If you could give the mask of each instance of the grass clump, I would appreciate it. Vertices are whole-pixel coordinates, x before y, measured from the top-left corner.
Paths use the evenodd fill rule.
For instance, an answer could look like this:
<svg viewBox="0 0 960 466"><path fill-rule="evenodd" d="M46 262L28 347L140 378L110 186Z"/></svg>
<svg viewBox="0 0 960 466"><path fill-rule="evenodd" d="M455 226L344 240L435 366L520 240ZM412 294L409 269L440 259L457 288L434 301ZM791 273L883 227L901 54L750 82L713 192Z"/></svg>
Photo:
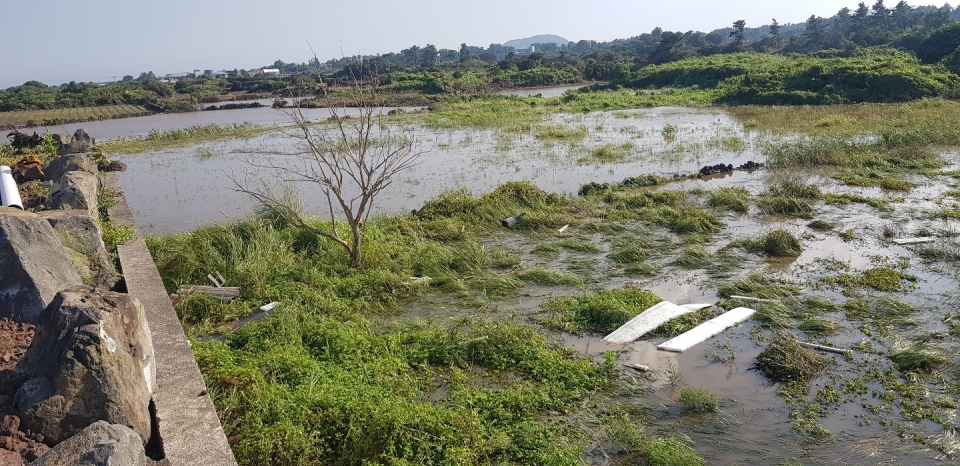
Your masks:
<svg viewBox="0 0 960 466"><path fill-rule="evenodd" d="M198 125L188 128L164 131L156 129L152 130L145 136L126 138L122 137L103 143L99 144L100 148L108 152L130 154L170 147L187 145L200 142L233 138L249 138L275 129L267 126L243 123L221 126L216 124Z"/></svg>
<svg viewBox="0 0 960 466"><path fill-rule="evenodd" d="M833 175L834 178L841 181L850 186L879 187L889 190L902 191L909 191L916 185L898 177L875 171L870 171L864 174L848 170L843 170Z"/></svg>
<svg viewBox="0 0 960 466"><path fill-rule="evenodd" d="M620 145L606 144L589 151L589 155L579 160L580 163L588 163L592 162L605 163L612 163L621 161L625 159L630 155L634 148L633 143L625 143Z"/></svg>
<svg viewBox="0 0 960 466"><path fill-rule="evenodd" d="M767 347L757 357L755 365L769 380L776 382L797 382L806 383L822 373L830 361L816 353L812 349L802 346L791 334L784 332L778 332Z"/></svg>
<svg viewBox="0 0 960 466"><path fill-rule="evenodd" d="M693 387L684 387L679 390L679 399L682 409L687 412L696 413L705 413L718 411L719 407L718 397L701 388Z"/></svg>
<svg viewBox="0 0 960 466"><path fill-rule="evenodd" d="M734 247L741 247L763 253L773 257L797 257L802 253L803 248L800 242L793 234L786 230L782 229L777 229L767 233L762 238L739 240L730 244Z"/></svg>
<svg viewBox="0 0 960 466"><path fill-rule="evenodd" d="M545 192L527 181L506 182L478 199L465 190L449 191L442 194L437 198L426 202L422 208L413 214L420 220L431 221L446 219L455 219L472 228L500 228L500 222L505 218L524 213L525 217L512 228L522 230L555 229L567 224L576 224L576 219L569 209L571 201L559 195Z"/></svg>
<svg viewBox="0 0 960 466"><path fill-rule="evenodd" d="M546 125L537 127L534 134L535 138L541 141L579 141L586 137L588 132L587 128L582 126L574 128L561 125Z"/></svg>
<svg viewBox="0 0 960 466"><path fill-rule="evenodd" d="M764 214L775 215L789 215L804 218L808 218L812 216L813 207L809 202L801 198L772 195L758 196L756 201L758 209Z"/></svg>
<svg viewBox="0 0 960 466"><path fill-rule="evenodd" d="M928 342L922 342L907 348L891 353L890 358L901 372L928 372L938 368L950 362L949 358L942 347Z"/></svg>
<svg viewBox="0 0 960 466"><path fill-rule="evenodd" d="M554 271L548 270L541 268L529 270L517 274L517 278L524 281L542 285L571 285L578 286L583 284L583 279L575 275Z"/></svg>
<svg viewBox="0 0 960 466"><path fill-rule="evenodd" d="M540 306L548 316L540 321L552 329L564 329L572 331L587 331L601 333L607 333L616 329L646 309L662 301L662 300L651 292L632 288L606 290L577 297L551 298Z"/></svg>
<svg viewBox="0 0 960 466"><path fill-rule="evenodd" d="M650 466L704 466L706 462L694 449L670 436L669 438L659 438L649 441L643 446L642 450L646 457L646 461L642 464Z"/></svg>
<svg viewBox="0 0 960 466"><path fill-rule="evenodd" d="M799 329L805 333L818 335L823 334L833 334L839 330L840 326L837 322L830 320L817 317L811 317L800 324Z"/></svg>
<svg viewBox="0 0 960 466"><path fill-rule="evenodd" d="M708 250L703 243L695 243L685 247L683 251L676 261L677 264L685 268L692 269L705 267L713 263L714 257L715 255Z"/></svg>
<svg viewBox="0 0 960 466"><path fill-rule="evenodd" d="M835 228L835 224L821 220L815 220L807 224L809 228L822 231L831 230Z"/></svg>
<svg viewBox="0 0 960 466"><path fill-rule="evenodd" d="M708 192L708 204L712 207L728 208L737 212L746 212L749 208L750 194L747 189L740 187L722 187Z"/></svg>
<svg viewBox="0 0 960 466"><path fill-rule="evenodd" d="M641 262L647 258L647 251L641 246L634 244L628 244L617 248L606 256L610 261L617 264L629 264Z"/></svg>
<svg viewBox="0 0 960 466"><path fill-rule="evenodd" d="M717 293L722 297L728 299L733 295L749 296L764 299L776 299L796 296L800 293L800 289L795 286L760 273L756 273L721 287Z"/></svg>
<svg viewBox="0 0 960 466"><path fill-rule="evenodd" d="M837 286L841 286L847 288L869 287L879 291L901 291L904 287L904 282L915 283L918 279L918 277L886 267L877 267L866 270L859 276L844 274L832 277L825 277L818 282L820 285Z"/></svg>
<svg viewBox="0 0 960 466"><path fill-rule="evenodd" d="M855 194L836 194L828 193L823 196L824 201L830 204L846 205L852 203L859 203L866 204L879 210L887 211L891 209L889 202L883 199L867 197Z"/></svg>

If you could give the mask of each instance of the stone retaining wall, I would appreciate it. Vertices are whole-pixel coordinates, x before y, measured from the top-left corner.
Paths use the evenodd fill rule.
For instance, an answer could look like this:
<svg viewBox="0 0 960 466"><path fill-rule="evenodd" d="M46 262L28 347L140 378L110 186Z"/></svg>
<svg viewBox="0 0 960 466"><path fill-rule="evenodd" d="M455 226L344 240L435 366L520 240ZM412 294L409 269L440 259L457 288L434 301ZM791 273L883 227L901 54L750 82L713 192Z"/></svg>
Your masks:
<svg viewBox="0 0 960 466"><path fill-rule="evenodd" d="M29 347L0 355L0 465L18 466L29 460L31 466L105 464L235 466L236 462L190 347L160 276L126 202L119 182L114 173L99 173L84 152L92 141L81 130L68 142L61 142L61 158L50 164L50 180L38 179L53 186L47 206L54 209L37 214L0 206L0 317L14 323L0 325L0 331L30 332ZM106 188L117 195L117 203L108 209L110 222L134 231L130 240L116 248L123 279L120 283L103 243L96 198Z"/></svg>

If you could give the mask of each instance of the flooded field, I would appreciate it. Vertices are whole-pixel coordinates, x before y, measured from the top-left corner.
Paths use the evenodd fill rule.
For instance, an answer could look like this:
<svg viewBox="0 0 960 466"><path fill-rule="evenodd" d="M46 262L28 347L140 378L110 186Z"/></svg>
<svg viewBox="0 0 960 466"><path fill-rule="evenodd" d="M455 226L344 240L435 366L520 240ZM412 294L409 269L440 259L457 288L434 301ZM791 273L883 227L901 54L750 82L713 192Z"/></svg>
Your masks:
<svg viewBox="0 0 960 466"><path fill-rule="evenodd" d="M721 112L675 108L559 116L522 134L502 133L492 130L437 131L419 128L415 132L421 154L418 165L402 174L402 178L381 195L376 206L379 213L390 214L412 210L447 190L462 188L483 194L506 181L527 179L548 192L575 195L581 183L618 181L642 173L685 174L697 171L702 165L722 162L736 165L761 156L753 142L758 136L745 133L739 123ZM233 179L242 180L249 168L246 159L268 157L280 160L302 151L302 142L276 131L246 140L219 141L127 156L108 155L128 164L131 169L119 175L122 185L136 188L127 190L128 200L141 228L150 233L166 233L189 230L198 225L244 215L254 207L249 198L234 191ZM324 207L325 199L308 186L300 187L306 206ZM328 116L325 109L312 110ZM205 112L228 114L235 111Z"/></svg>
<svg viewBox="0 0 960 466"><path fill-rule="evenodd" d="M960 395L960 315L957 311L960 255L957 182L950 172L960 160L948 151L943 174L907 174L887 188L821 167L760 168L659 183L653 187L611 192L595 200L600 214L575 214L570 229L526 232L495 228L478 235L477 257L497 257L503 265L484 264L489 284L453 292L433 291L402 303L403 313L377 318L375 325L425 320L445 327L468 317L501 317L545 329L552 340L599 360L612 351L622 372L618 388L603 401L620 407L647 425L647 435L672 436L691 445L711 464L947 464L960 454L958 402ZM419 164L379 197L378 212L389 214L417 209L443 192L463 188L479 195L510 181L529 180L544 191L574 198L584 182L615 183L640 174L688 175L707 165L768 161L769 146L799 138L746 128L743 122L717 109L659 108L639 110L556 115L522 133L468 129L444 132L414 127L423 154ZM291 157L300 151L294 140L275 132L246 140L210 143L119 158L130 166L120 177L139 225L149 233L170 233L247 214L254 206L233 188L247 170L244 157ZM565 331L573 322L551 321L550 305L557 298L623 288L641 288L674 303L711 303L714 313L740 305L758 309L754 318L679 355L656 350L670 335L657 333L620 346L603 343L603 332ZM757 357L776 340L792 338L853 351L847 356L822 352L826 370L807 381L775 383L754 367ZM714 214L719 224L704 231L682 230L625 212L641 201ZM680 401L682 387L702 388L720 399L717 412L690 413ZM632 456L602 440L589 449L585 460L593 464L631 464ZM781 232L799 241L797 253L775 258L759 249L764 237ZM899 247L892 239L933 236L933 243ZM770 301L745 303L729 296L740 293ZM321 198L304 193L307 206L322 206ZM644 374L622 367L639 363L652 369ZM580 421L602 431L597 420Z"/></svg>

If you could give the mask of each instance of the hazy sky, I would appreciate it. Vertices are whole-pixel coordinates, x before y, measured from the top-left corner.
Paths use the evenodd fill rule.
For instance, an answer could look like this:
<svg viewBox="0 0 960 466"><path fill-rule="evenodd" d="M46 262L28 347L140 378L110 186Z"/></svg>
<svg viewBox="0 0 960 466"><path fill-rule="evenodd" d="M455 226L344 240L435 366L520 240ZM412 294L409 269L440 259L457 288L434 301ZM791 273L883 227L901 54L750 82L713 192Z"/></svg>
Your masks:
<svg viewBox="0 0 960 466"><path fill-rule="evenodd" d="M802 22L812 14L829 17L845 6L854 9L859 1L847 0L767 1L759 0L606 0L582 1L556 0L490 0L466 3L435 0L384 1L260 0L1 0L0 9L0 89L34 79L53 85L71 81L105 81L150 70L160 75L197 69L250 68L271 64L276 60L301 63L311 58L310 43L321 61L346 55L386 53L417 45L435 44L438 48L456 48L462 43L481 46L539 34L557 34L575 42L582 39L603 41L638 35L659 26L666 30L710 30L731 25L736 20L745 19L749 28L764 25L774 17L781 23Z"/></svg>

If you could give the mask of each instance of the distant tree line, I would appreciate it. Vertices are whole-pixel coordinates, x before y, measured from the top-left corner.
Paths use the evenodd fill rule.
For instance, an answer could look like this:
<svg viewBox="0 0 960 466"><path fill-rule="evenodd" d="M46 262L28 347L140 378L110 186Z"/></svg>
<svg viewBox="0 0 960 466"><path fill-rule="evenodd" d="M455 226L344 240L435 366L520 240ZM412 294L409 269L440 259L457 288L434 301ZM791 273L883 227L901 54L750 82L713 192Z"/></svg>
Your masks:
<svg viewBox="0 0 960 466"><path fill-rule="evenodd" d="M395 53L358 57L345 57L321 62L315 58L299 64L278 60L264 68L277 68L284 77L240 73L226 78L207 76L170 83L163 82L151 72L125 76L122 81L105 85L72 82L54 87L34 81L0 91L0 111L122 104L153 105L162 108L191 103L212 102L225 92L273 93L281 95L310 93L320 88L322 82L345 78L376 79L384 91L441 95L474 92L506 87L541 86L588 81L607 81L627 87L664 85L664 79L651 80L648 67L673 63L703 58L729 54L746 61L742 54L780 55L811 54L823 57L892 56L890 52L864 52L857 49L882 46L899 52L896 63L907 63L913 55L924 64L942 66L954 73L960 73L960 12L949 5L912 7L902 0L891 8L879 0L870 5L861 2L856 9L843 8L829 18L812 15L802 24L781 24L774 18L769 24L752 27L742 20L708 33L693 31L667 31L660 28L633 37L605 42L583 40L566 44L534 44L535 53L498 44L481 47L463 44L457 49L439 49L434 45L412 46ZM711 64L736 67L735 60L716 60Z"/></svg>

